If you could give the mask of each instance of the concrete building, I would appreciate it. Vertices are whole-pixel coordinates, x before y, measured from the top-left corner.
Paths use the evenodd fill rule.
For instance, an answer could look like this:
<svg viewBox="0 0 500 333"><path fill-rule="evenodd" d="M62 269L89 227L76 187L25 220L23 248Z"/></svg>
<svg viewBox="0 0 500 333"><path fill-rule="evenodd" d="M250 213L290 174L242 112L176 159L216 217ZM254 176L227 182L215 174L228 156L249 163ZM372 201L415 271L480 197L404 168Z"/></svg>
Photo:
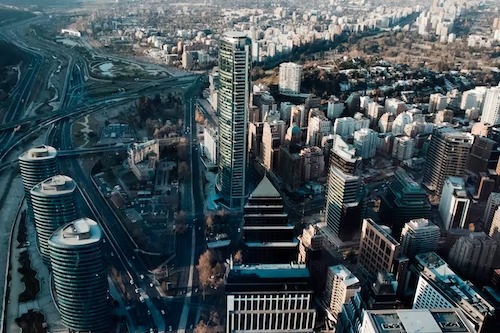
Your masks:
<svg viewBox="0 0 500 333"><path fill-rule="evenodd" d="M290 191L295 191L301 187L303 183L302 177L303 171L303 160L300 154L300 149L293 146L288 146L286 147L281 147L279 157L280 155L280 160L278 172L279 176L282 178L286 188Z"/></svg>
<svg viewBox="0 0 500 333"><path fill-rule="evenodd" d="M439 93L435 93L437 94L431 94L429 98L429 107L428 111L429 113L433 113L438 111L443 110L447 107L447 98L446 96Z"/></svg>
<svg viewBox="0 0 500 333"><path fill-rule="evenodd" d="M361 217L364 207L364 190L361 177L356 174L357 165L359 165L360 158L352 156L347 152L338 148L332 148L327 187L325 214L325 219L327 226L327 230L334 243L339 244L342 242L352 241L359 233Z"/></svg>
<svg viewBox="0 0 500 333"><path fill-rule="evenodd" d="M262 155L262 161L267 170L275 170L279 163L279 157L280 143L281 143L279 130L275 123L264 122L263 126L261 151Z"/></svg>
<svg viewBox="0 0 500 333"><path fill-rule="evenodd" d="M399 168L395 170L393 179L389 184L386 193L381 197L380 216L382 222L390 226L395 237L399 237L404 224L413 219L426 218L430 217L431 206L426 193L424 189L408 175L404 169Z"/></svg>
<svg viewBox="0 0 500 333"><path fill-rule="evenodd" d="M356 293L361 291L361 286L357 277L348 269L343 265L336 265L328 268L328 271L326 283L326 288L324 294L324 303L327 313L337 320L342 309L342 305L350 300Z"/></svg>
<svg viewBox="0 0 500 333"><path fill-rule="evenodd" d="M378 121L384 112L384 107L381 105L375 102L370 102L368 105L367 116L369 120L370 118L370 126L371 128L375 128L378 122Z"/></svg>
<svg viewBox="0 0 500 333"><path fill-rule="evenodd" d="M312 305L312 291L309 272L304 265L292 264L281 264L277 265L253 265L235 266L231 268L227 276L225 285L227 317L226 328L227 333L248 331L255 332L297 332L310 333L314 332L316 313Z"/></svg>
<svg viewBox="0 0 500 333"><path fill-rule="evenodd" d="M447 333L451 332L470 333L476 333L476 331L467 321L462 311L456 308L449 309L420 309L390 310L366 310L363 315L360 332L365 333L432 333ZM449 329L453 326L453 330Z"/></svg>
<svg viewBox="0 0 500 333"><path fill-rule="evenodd" d="M460 107L462 110L466 110L474 108L481 109L484 98L486 91L486 87L477 87L474 89L463 92Z"/></svg>
<svg viewBox="0 0 500 333"><path fill-rule="evenodd" d="M436 251L440 235L440 231L439 227L427 219L421 218L419 219L414 219L405 224L401 234L401 253L410 258L414 258L418 254Z"/></svg>
<svg viewBox="0 0 500 333"><path fill-rule="evenodd" d="M493 320L494 308L470 282L466 282L459 277L448 265L445 261L434 252L416 255L416 268L418 276L418 280L413 301L413 309L435 309L452 308L456 307L463 311L467 321L475 330L475 332L489 332Z"/></svg>
<svg viewBox="0 0 500 333"><path fill-rule="evenodd" d="M142 181L147 180L152 180L154 177L157 163L159 159L159 144L158 140L150 140L145 142L139 143L133 143L129 146L127 150L128 158L128 163L129 167L137 178L137 179Z"/></svg>
<svg viewBox="0 0 500 333"><path fill-rule="evenodd" d="M429 147L423 180L423 185L433 193L440 196L446 177L451 176L455 176L459 177L463 176L466 166L470 149L474 138L471 134L459 132L451 128L442 127L444 128L438 128L433 131L432 138Z"/></svg>
<svg viewBox="0 0 500 333"><path fill-rule="evenodd" d="M323 255L325 236L319 232L319 227L310 224L302 230L302 234L298 236L299 244L299 253L297 262L300 264L305 264L311 274L311 279L313 283L313 288L315 292L322 293L325 289L326 282L325 278L327 274L327 267Z"/></svg>
<svg viewBox="0 0 500 333"><path fill-rule="evenodd" d="M483 232L469 232L469 235L459 238L455 243L451 249L448 258L449 263L463 278L477 280L475 281L489 282L492 271L492 266L497 247L496 241Z"/></svg>
<svg viewBox="0 0 500 333"><path fill-rule="evenodd" d="M320 146L323 138L331 133L332 128L331 121L326 117L325 117L323 112L317 109L310 110L307 130L306 143L307 145L316 146Z"/></svg>
<svg viewBox="0 0 500 333"><path fill-rule="evenodd" d="M481 122L487 123L491 125L496 125L500 123L500 86L495 87L487 88L482 109Z"/></svg>
<svg viewBox="0 0 500 333"><path fill-rule="evenodd" d="M51 146L41 145L43 146L34 147L23 153L19 156L18 161L28 207L27 212L27 217L32 220L34 219L31 202L30 191L35 185L50 177L57 175L59 170L57 159L57 150Z"/></svg>
<svg viewBox="0 0 500 333"><path fill-rule="evenodd" d="M225 204L232 209L239 209L243 207L246 196L246 183L248 112L250 104L250 74L251 58L250 54L251 40L242 32L226 32L220 40L219 47L219 75L220 87L218 99L219 125L219 172L217 178L217 189L226 200Z"/></svg>
<svg viewBox="0 0 500 333"><path fill-rule="evenodd" d="M470 204L470 200L467 195L464 179L458 177L447 177L444 184L439 206L439 211L442 221L444 229L459 228L464 228Z"/></svg>
<svg viewBox="0 0 500 333"><path fill-rule="evenodd" d="M452 123L453 121L454 114L452 110L446 109L442 110L439 110L435 115L434 123L437 125L445 123Z"/></svg>
<svg viewBox="0 0 500 333"><path fill-rule="evenodd" d="M364 128L354 132L354 146L358 155L359 156L364 159L372 158L376 155L376 151L378 146L379 140L377 132L371 129Z"/></svg>
<svg viewBox="0 0 500 333"><path fill-rule="evenodd" d="M244 220L243 233L244 245L243 262L246 264L256 264L261 263L265 264L288 263L296 261L298 251L298 241L294 236L294 226L288 223L288 215L284 210L284 204L280 194L272 184L267 177L264 177L255 189L250 195L247 203L244 207Z"/></svg>
<svg viewBox="0 0 500 333"><path fill-rule="evenodd" d="M336 118L334 124L333 129L333 133L342 137L347 137L352 136L355 130L355 122L354 118L350 117L344 117L340 118Z"/></svg>
<svg viewBox="0 0 500 333"><path fill-rule="evenodd" d="M307 127L307 120L308 116L307 111L304 105L295 105L291 107L290 123L290 127L295 125L299 127L299 128L303 128Z"/></svg>
<svg viewBox="0 0 500 333"><path fill-rule="evenodd" d="M402 101L395 98L389 98L385 100L385 111L392 114L396 116L397 115L401 113L406 111L406 104Z"/></svg>
<svg viewBox="0 0 500 333"><path fill-rule="evenodd" d="M111 321L111 308L108 299L108 282L102 248L103 237L101 227L94 221L87 218L82 218L62 226L53 233L48 242L55 289L57 296L58 309L63 323L68 329L76 331L109 332Z"/></svg>
<svg viewBox="0 0 500 333"><path fill-rule="evenodd" d="M279 90L281 93L294 94L298 94L300 93L302 66L298 64L290 62L280 64L279 73Z"/></svg>
<svg viewBox="0 0 500 333"><path fill-rule="evenodd" d="M393 267L394 261L399 255L400 248L400 244L393 238L389 227L376 224L372 219L368 218L363 220L363 224L361 232L361 239L359 251L358 265L362 274L365 278L374 278L378 272L386 271L387 272L391 272Z"/></svg>
<svg viewBox="0 0 500 333"><path fill-rule="evenodd" d="M414 145L414 140L411 138L407 136L403 136L399 137L395 137L394 140L392 152L391 154L393 158L395 158L400 161L408 160L409 159L413 157L415 148Z"/></svg>
<svg viewBox="0 0 500 333"><path fill-rule="evenodd" d="M50 264L50 254L48 246L48 241L53 232L63 225L75 220L77 217L77 210L75 198L76 183L70 177L61 175L56 175L45 180L34 186L30 192L34 216L38 247L43 260L46 264Z"/></svg>
<svg viewBox="0 0 500 333"><path fill-rule="evenodd" d="M487 202L486 208L484 212L483 219L483 230L490 230L490 229L495 212L500 205L500 193L496 192L494 192L490 194L490 195Z"/></svg>
<svg viewBox="0 0 500 333"><path fill-rule="evenodd" d="M407 112L403 112L398 115L397 115L392 124L391 132L396 136L404 134L404 130L406 125L411 124L413 121L412 116Z"/></svg>
<svg viewBox="0 0 500 333"><path fill-rule="evenodd" d="M486 137L479 136L475 138L471 148L469 158L467 164L467 169L475 173L486 172L490 169L495 169L499 159L500 153L498 149L498 143L493 140Z"/></svg>
<svg viewBox="0 0 500 333"><path fill-rule="evenodd" d="M301 149L300 154L302 161L302 179L304 182L317 180L323 177L325 172L325 162L323 152L319 147L314 146L312 147L308 147Z"/></svg>
<svg viewBox="0 0 500 333"><path fill-rule="evenodd" d="M378 126L379 132L384 133L391 132L392 130L392 126L396 116L392 113L388 112L385 112L380 118L378 122Z"/></svg>
<svg viewBox="0 0 500 333"><path fill-rule="evenodd" d="M335 96L331 96L329 100L328 99L327 110L327 118L331 120L334 120L340 117L343 113L345 109L345 105L339 98Z"/></svg>
<svg viewBox="0 0 500 333"><path fill-rule="evenodd" d="M218 161L218 132L216 128L206 125L203 130L203 137L204 139L202 147L203 148L201 152L202 156L206 158L211 164L217 165Z"/></svg>

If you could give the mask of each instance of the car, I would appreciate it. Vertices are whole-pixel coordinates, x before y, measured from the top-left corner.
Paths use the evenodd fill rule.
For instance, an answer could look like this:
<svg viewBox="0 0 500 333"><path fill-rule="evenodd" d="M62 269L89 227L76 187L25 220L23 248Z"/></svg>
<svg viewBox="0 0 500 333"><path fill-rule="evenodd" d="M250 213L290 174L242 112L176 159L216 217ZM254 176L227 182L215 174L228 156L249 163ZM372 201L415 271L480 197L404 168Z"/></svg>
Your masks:
<svg viewBox="0 0 500 333"><path fill-rule="evenodd" d="M169 331L172 331L172 326L169 326Z"/></svg>
<svg viewBox="0 0 500 333"><path fill-rule="evenodd" d="M132 278L130 281L131 286L132 285L134 284L134 280Z"/></svg>
<svg viewBox="0 0 500 333"><path fill-rule="evenodd" d="M141 290L140 288L136 288L135 291L136 294L138 294L142 291Z"/></svg>
<svg viewBox="0 0 500 333"><path fill-rule="evenodd" d="M162 308L161 313L163 315L165 315L165 312Z"/></svg>
<svg viewBox="0 0 500 333"><path fill-rule="evenodd" d="M114 256L114 252L111 252L110 254L113 258Z"/></svg>
<svg viewBox="0 0 500 333"><path fill-rule="evenodd" d="M151 283L148 285L152 288L155 286L153 285L155 284Z"/></svg>
<svg viewBox="0 0 500 333"><path fill-rule="evenodd" d="M145 279L144 278L144 275L142 273L140 276L141 280Z"/></svg>

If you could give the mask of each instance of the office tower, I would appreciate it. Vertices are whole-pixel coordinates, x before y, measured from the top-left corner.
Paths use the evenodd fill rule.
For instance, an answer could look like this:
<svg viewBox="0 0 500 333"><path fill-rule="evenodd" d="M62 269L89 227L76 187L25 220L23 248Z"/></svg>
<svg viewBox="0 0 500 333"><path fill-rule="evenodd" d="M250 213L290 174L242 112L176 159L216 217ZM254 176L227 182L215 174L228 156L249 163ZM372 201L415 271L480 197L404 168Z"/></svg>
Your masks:
<svg viewBox="0 0 500 333"><path fill-rule="evenodd" d="M491 125L496 125L500 123L500 86L495 86L497 87L492 87L486 90L482 111L481 122L490 124Z"/></svg>
<svg viewBox="0 0 500 333"><path fill-rule="evenodd" d="M456 307L462 310L469 323L474 327L477 332L488 332L487 328L491 322L494 308L470 282L466 282L452 271L446 262L434 252L420 254L415 257L418 280L413 301L413 309L428 309L451 308Z"/></svg>
<svg viewBox="0 0 500 333"><path fill-rule="evenodd" d="M483 217L483 230L490 230L490 229L495 212L500 205L500 193L496 192L492 192L494 193L491 193L488 199L485 211Z"/></svg>
<svg viewBox="0 0 500 333"><path fill-rule="evenodd" d="M57 175L59 170L57 160L57 153L56 149L50 146L44 145L32 148L20 155L18 159L22 179L28 206L27 215L33 221L33 214L30 193L31 189L37 184L50 177Z"/></svg>
<svg viewBox="0 0 500 333"><path fill-rule="evenodd" d="M467 322L463 312L457 308L449 309L419 309L389 310L368 310L364 312L360 332L367 333L435 333L448 333L452 332L463 333L477 333L475 329Z"/></svg>
<svg viewBox="0 0 500 333"><path fill-rule="evenodd" d="M75 220L77 217L77 211L75 197L76 184L69 176L57 175L43 181L34 186L30 192L34 216L38 246L41 255L44 262L50 264L50 254L48 246L48 240L54 231L63 225Z"/></svg>
<svg viewBox="0 0 500 333"><path fill-rule="evenodd" d="M439 205L439 212L445 229L458 228L464 228L470 204L470 200L467 195L464 180L459 177L447 177L444 183Z"/></svg>
<svg viewBox="0 0 500 333"><path fill-rule="evenodd" d="M429 107L428 111L429 113L433 113L438 111L443 110L447 107L447 98L446 96L439 93L435 93L437 94L431 94L429 98Z"/></svg>
<svg viewBox="0 0 500 333"><path fill-rule="evenodd" d="M413 157L414 151L414 140L411 138L407 136L404 136L400 137L395 137L394 140L392 152L392 157L398 159L396 160L402 161L407 160Z"/></svg>
<svg viewBox="0 0 500 333"><path fill-rule="evenodd" d="M243 256L243 262L246 264L254 264L261 263L265 264L284 263L288 263L296 261L298 250L298 241L294 236L294 226L288 222L288 214L284 212L284 203L279 193L266 176L265 176L250 195L247 203L244 207L244 216L243 237L245 250Z"/></svg>
<svg viewBox="0 0 500 333"><path fill-rule="evenodd" d="M400 303L397 297L398 284L393 274L386 271L381 271L376 274L375 282L364 288L362 293L365 297L365 304L367 309L375 310L380 309L395 309L399 307Z"/></svg>
<svg viewBox="0 0 500 333"><path fill-rule="evenodd" d="M362 321L364 309L364 303L361 296L361 293L357 292L349 301L342 305L342 309L339 315L337 323L335 326L335 333L359 333L360 325Z"/></svg>
<svg viewBox="0 0 500 333"><path fill-rule="evenodd" d="M474 142L471 148L469 158L467 165L467 169L475 173L486 172L490 169L495 169L497 163L499 159L500 150L499 152L498 148L498 143L493 140L486 137L475 137Z"/></svg>
<svg viewBox="0 0 500 333"><path fill-rule="evenodd" d="M226 279L225 290L226 294L227 318L226 333L247 331L256 332L285 332L285 331L306 333L314 331L316 312L312 306L312 291L309 272L304 265L292 264L281 264L277 265L253 265L235 266L231 268Z"/></svg>
<svg viewBox="0 0 500 333"><path fill-rule="evenodd" d="M278 174L283 180L286 189L291 192L295 191L302 186L302 175L303 161L300 155L300 149L294 146L290 145L290 146L280 148L280 160Z"/></svg>
<svg viewBox="0 0 500 333"><path fill-rule="evenodd" d="M333 147L331 153L331 160L329 169L326 198L325 217L329 239L337 246L344 242L353 241L359 233L361 219L364 208L364 204L365 190L362 185L362 181L361 177L357 175L359 165L361 158L354 156L349 152L337 147Z"/></svg>
<svg viewBox="0 0 500 333"><path fill-rule="evenodd" d="M376 224L372 219L368 218L363 220L363 224L361 232L361 238L358 263L361 273L367 278L374 278L378 272L391 272L393 267L394 260L399 256L400 244L391 236L391 232L389 227Z"/></svg>
<svg viewBox="0 0 500 333"><path fill-rule="evenodd" d="M423 185L433 193L440 196L446 177L451 176L455 176L459 177L463 176L473 138L469 133L465 133L459 132L451 128L438 128L433 131L429 147L423 180Z"/></svg>
<svg viewBox="0 0 500 333"><path fill-rule="evenodd" d="M472 279L476 281L488 282L491 276L492 266L497 247L496 241L483 232L471 232L466 236L460 237L455 243L449 252L448 259L449 264L463 277L467 279Z"/></svg>
<svg viewBox="0 0 500 333"><path fill-rule="evenodd" d="M263 139L263 132L264 122L254 122L250 121L248 124L248 151L250 155L255 158L261 156L261 147Z"/></svg>
<svg viewBox="0 0 500 333"><path fill-rule="evenodd" d="M342 305L350 300L356 293L361 291L361 286L357 277L348 269L343 265L336 265L328 268L326 288L324 294L324 303L327 313L337 319L342 309Z"/></svg>
<svg viewBox="0 0 500 333"><path fill-rule="evenodd" d="M373 158L376 154L376 150L379 142L378 133L372 129L364 128L354 132L354 146L356 150L358 156L365 159Z"/></svg>
<svg viewBox="0 0 500 333"><path fill-rule="evenodd" d="M345 107L344 103L337 97L332 95L328 101L327 110L327 115L328 119L333 120L340 117L343 114Z"/></svg>
<svg viewBox="0 0 500 333"><path fill-rule="evenodd" d="M108 282L102 250L103 235L100 226L93 220L86 218L82 218L62 226L53 233L48 242L50 253L51 264L59 312L63 323L68 329L76 331L109 332L110 316L110 305L107 299Z"/></svg>
<svg viewBox="0 0 500 333"><path fill-rule="evenodd" d="M325 162L323 152L319 147L314 146L312 147L308 147L301 149L300 154L302 161L302 180L305 182L311 181L315 181L324 176L325 168Z"/></svg>
<svg viewBox="0 0 500 333"><path fill-rule="evenodd" d="M300 93L301 80L302 66L299 64L297 64L290 62L280 64L279 71L279 90L281 93L296 94Z"/></svg>
<svg viewBox="0 0 500 333"><path fill-rule="evenodd" d="M429 218L430 214L431 208L427 195L424 189L408 175L404 169L398 168L394 173L393 179L389 184L386 193L382 195L381 200L380 213L381 221L390 226L395 237L399 237L404 224L410 220L421 218Z"/></svg>
<svg viewBox="0 0 500 333"><path fill-rule="evenodd" d="M401 253L412 259L417 254L436 251L440 235L440 231L439 227L427 219L421 218L412 220L405 224L401 234Z"/></svg>
<svg viewBox="0 0 500 333"><path fill-rule="evenodd" d="M220 39L219 54L219 65L220 87L218 101L219 123L219 172L217 180L217 187L230 209L237 209L242 207L245 201L246 193L247 126L250 88L250 52L251 40L242 32L228 32Z"/></svg>
<svg viewBox="0 0 500 333"><path fill-rule="evenodd" d="M309 115L308 125L307 130L306 144L313 146L320 146L322 141L323 137L331 133L332 126L330 120L324 116L323 112L317 109L311 109Z"/></svg>
<svg viewBox="0 0 500 333"><path fill-rule="evenodd" d="M263 123L262 140L262 159L263 163L267 170L274 170L274 168L278 166L279 160L280 138L280 134L276 125L268 122Z"/></svg>
<svg viewBox="0 0 500 333"><path fill-rule="evenodd" d="M398 115L397 115L392 124L391 132L395 135L395 136L404 134L404 130L406 125L411 124L413 121L412 116L407 112L403 112Z"/></svg>
<svg viewBox="0 0 500 333"><path fill-rule="evenodd" d="M490 178L486 172L480 172L479 175L479 180L475 197L480 201L486 201L494 190L495 190L496 184L495 185L495 180Z"/></svg>

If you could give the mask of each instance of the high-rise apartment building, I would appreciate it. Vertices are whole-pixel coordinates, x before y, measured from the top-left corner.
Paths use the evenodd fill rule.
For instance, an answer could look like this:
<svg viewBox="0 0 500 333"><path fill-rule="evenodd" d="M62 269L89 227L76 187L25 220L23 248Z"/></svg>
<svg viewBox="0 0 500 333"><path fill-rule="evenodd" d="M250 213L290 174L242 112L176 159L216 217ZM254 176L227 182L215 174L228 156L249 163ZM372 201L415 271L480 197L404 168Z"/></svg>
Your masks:
<svg viewBox="0 0 500 333"><path fill-rule="evenodd" d="M302 66L298 64L290 62L280 64L279 73L279 91L283 93L294 94L298 94L300 93Z"/></svg>
<svg viewBox="0 0 500 333"><path fill-rule="evenodd" d="M328 313L337 319L342 309L342 305L350 300L356 293L361 291L361 286L357 277L348 269L343 265L336 265L328 268L326 287L324 294L324 304Z"/></svg>
<svg viewBox="0 0 500 333"><path fill-rule="evenodd" d="M354 146L358 155L359 156L364 159L372 158L376 155L376 151L379 141L378 133L372 129L364 128L354 132Z"/></svg>
<svg viewBox="0 0 500 333"><path fill-rule="evenodd" d="M341 118L337 118L334 123L333 130L334 134L340 135L342 137L347 137L352 136L355 130L355 122L354 118L350 117L343 117Z"/></svg>
<svg viewBox="0 0 500 333"><path fill-rule="evenodd" d="M324 116L324 114L321 110L314 109L310 111L307 130L306 144L314 146L321 146L321 142L324 136L326 136L331 133L332 126L330 120Z"/></svg>
<svg viewBox="0 0 500 333"><path fill-rule="evenodd" d="M261 263L265 264L288 263L296 261L298 250L298 241L294 236L294 226L288 222L288 215L284 210L284 204L281 195L272 184L267 177L264 177L249 197L248 202L244 207L244 215L243 238L245 249L243 255L243 263L254 264Z"/></svg>
<svg viewBox="0 0 500 333"><path fill-rule="evenodd" d="M279 156L280 160L278 173L283 180L286 188L290 191L294 191L301 187L303 183L302 179L303 161L299 148L295 149L295 146L281 147Z"/></svg>
<svg viewBox="0 0 500 333"><path fill-rule="evenodd" d="M262 153L262 159L263 163L267 170L273 170L279 163L279 157L280 141L281 143L279 129L274 123L264 122L263 126L262 137L262 143L261 147Z"/></svg>
<svg viewBox="0 0 500 333"><path fill-rule="evenodd" d="M481 109L484 98L486 91L486 87L476 87L475 89L469 90L464 92L462 96L460 107L463 110L471 109L474 108Z"/></svg>
<svg viewBox="0 0 500 333"><path fill-rule="evenodd" d="M464 173L473 139L472 134L459 132L454 129L445 127L438 128L433 131L427 157L423 180L423 184L431 191L440 196L446 177L451 176L461 177Z"/></svg>
<svg viewBox="0 0 500 333"><path fill-rule="evenodd" d="M467 195L464 180L459 177L447 177L444 183L439 205L439 211L442 221L444 229L459 228L464 228L470 204L470 200Z"/></svg>
<svg viewBox="0 0 500 333"><path fill-rule="evenodd" d="M32 202L38 246L41 256L45 263L50 263L50 254L48 246L48 240L55 230L63 225L75 220L77 217L77 211L75 197L76 184L69 176L58 175L47 179L34 186L30 192Z"/></svg>
<svg viewBox="0 0 500 333"><path fill-rule="evenodd" d="M489 282L491 277L492 270L492 266L497 247L496 241L494 240L484 232L469 232L469 234L458 239L450 250L448 257L448 262L463 278L472 279L476 281Z"/></svg>
<svg viewBox="0 0 500 333"><path fill-rule="evenodd" d="M394 260L398 257L400 249L400 244L392 237L390 228L389 227L376 224L372 219L368 218L363 220L363 224L361 232L361 238L358 263L361 273L367 278L374 278L378 272L384 271L391 272L393 268Z"/></svg>
<svg viewBox="0 0 500 333"><path fill-rule="evenodd" d="M280 264L278 265L254 265L234 266L229 272L225 283L227 317L226 328L226 333L237 332L299 332L303 333L314 332L314 328L316 313L312 305L312 291L309 272L304 265L292 264Z"/></svg>
<svg viewBox="0 0 500 333"><path fill-rule="evenodd" d="M440 231L439 227L427 219L421 218L412 220L405 224L401 234L401 252L408 257L411 258L418 254L436 251L440 235Z"/></svg>
<svg viewBox="0 0 500 333"><path fill-rule="evenodd" d="M486 92L483 105L482 110L481 122L490 124L491 125L496 125L500 123L500 86L492 87L486 90Z"/></svg>
<svg viewBox="0 0 500 333"><path fill-rule="evenodd" d="M403 136L399 137L395 137L394 140L392 152L392 157L398 159L396 160L402 161L407 160L413 157L414 152L415 148L413 139L407 136Z"/></svg>
<svg viewBox="0 0 500 333"><path fill-rule="evenodd" d="M327 267L323 255L325 235L319 233L319 229L317 226L309 225L303 229L302 234L298 236L299 244L298 263L306 265L311 274L311 278L315 292L322 292L325 290Z"/></svg>
<svg viewBox="0 0 500 333"><path fill-rule="evenodd" d="M250 102L250 69L251 61L250 56L251 40L242 32L226 32L220 40L219 51L219 74L220 88L218 98L219 126L219 172L217 182L217 187L230 209L242 209L246 196L247 137L248 110Z"/></svg>
<svg viewBox="0 0 500 333"><path fill-rule="evenodd" d="M380 211L381 221L390 226L395 237L399 237L404 224L413 219L424 218L429 218L431 209L426 192L421 186L410 177L404 169L398 168L394 173L394 178L389 184L386 192L382 197Z"/></svg>
<svg viewBox="0 0 500 333"><path fill-rule="evenodd" d="M56 149L50 146L44 145L32 148L20 155L18 159L22 179L28 206L27 215L33 221L33 214L30 193L31 189L37 184L50 177L57 175L59 170L57 160L57 153Z"/></svg>
<svg viewBox="0 0 500 333"><path fill-rule="evenodd" d="M433 113L444 109L447 107L447 98L445 95L438 93L434 94L431 94L429 98L429 113Z"/></svg>
<svg viewBox="0 0 500 333"><path fill-rule="evenodd" d="M109 332L111 320L110 311L110 304L107 298L108 294L108 282L102 248L103 237L101 227L94 221L87 218L82 218L69 223L59 228L53 233L48 242L55 289L57 296L58 307L63 324L72 331L83 332Z"/></svg>
<svg viewBox="0 0 500 333"><path fill-rule="evenodd" d="M416 269L418 272L418 281L413 301L413 309L433 309L452 308L456 307L462 310L467 320L474 328L476 332L489 332L488 327L493 319L494 308L470 282L466 282L453 272L446 262L434 252L420 254L415 257L416 261Z"/></svg>
<svg viewBox="0 0 500 333"><path fill-rule="evenodd" d="M328 99L327 112L327 117L331 120L333 120L340 117L344 111L345 107L345 105L339 98L335 96L331 96L329 100Z"/></svg>

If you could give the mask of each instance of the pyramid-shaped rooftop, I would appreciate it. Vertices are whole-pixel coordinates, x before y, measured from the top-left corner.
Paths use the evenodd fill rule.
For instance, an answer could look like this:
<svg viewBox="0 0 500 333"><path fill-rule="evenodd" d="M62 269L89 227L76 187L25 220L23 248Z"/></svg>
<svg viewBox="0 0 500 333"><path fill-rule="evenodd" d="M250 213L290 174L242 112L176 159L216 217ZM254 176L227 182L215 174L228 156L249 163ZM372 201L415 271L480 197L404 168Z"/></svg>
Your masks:
<svg viewBox="0 0 500 333"><path fill-rule="evenodd" d="M257 198L260 197L281 197L281 195L270 181L267 176L264 176L264 177L251 194L251 197Z"/></svg>

